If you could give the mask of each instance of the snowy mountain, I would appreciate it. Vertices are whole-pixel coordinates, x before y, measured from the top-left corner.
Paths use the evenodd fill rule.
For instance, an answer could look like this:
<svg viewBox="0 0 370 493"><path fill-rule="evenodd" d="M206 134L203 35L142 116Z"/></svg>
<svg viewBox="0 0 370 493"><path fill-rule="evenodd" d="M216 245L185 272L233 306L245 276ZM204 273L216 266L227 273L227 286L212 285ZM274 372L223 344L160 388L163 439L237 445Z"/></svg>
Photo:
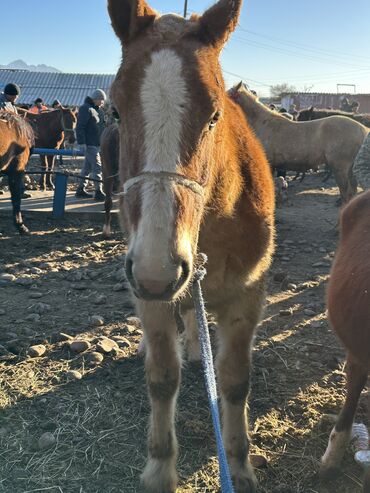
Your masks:
<svg viewBox="0 0 370 493"><path fill-rule="evenodd" d="M18 60L13 61L6 65L0 65L0 69L13 69L24 70L40 72L61 72L60 70L54 67L43 64L35 65L29 65L25 62L20 59Z"/></svg>

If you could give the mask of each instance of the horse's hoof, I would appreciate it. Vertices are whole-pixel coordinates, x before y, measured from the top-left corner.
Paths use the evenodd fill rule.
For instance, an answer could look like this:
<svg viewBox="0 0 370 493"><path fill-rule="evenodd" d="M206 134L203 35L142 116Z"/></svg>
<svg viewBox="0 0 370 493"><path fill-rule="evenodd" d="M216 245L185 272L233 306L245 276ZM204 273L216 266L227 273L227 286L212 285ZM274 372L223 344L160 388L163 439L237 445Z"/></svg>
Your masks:
<svg viewBox="0 0 370 493"><path fill-rule="evenodd" d="M256 493L257 489L256 490L257 484L254 478L242 477L238 476L238 477L233 476L232 479L235 491L235 493Z"/></svg>
<svg viewBox="0 0 370 493"><path fill-rule="evenodd" d="M175 493L177 489L178 477L174 465L174 457L167 460L149 459L141 476L141 485L146 493Z"/></svg>
<svg viewBox="0 0 370 493"><path fill-rule="evenodd" d="M20 235L28 235L30 234L30 230L22 223L23 224L17 224L16 226Z"/></svg>
<svg viewBox="0 0 370 493"><path fill-rule="evenodd" d="M257 489L257 480L252 467L249 461L246 467L237 467L237 469L233 471L231 470L232 481L234 486L235 493L256 493Z"/></svg>
<svg viewBox="0 0 370 493"><path fill-rule="evenodd" d="M104 239L109 239L111 235L111 230L110 225L104 224L103 228L102 235Z"/></svg>
<svg viewBox="0 0 370 493"><path fill-rule="evenodd" d="M329 465L322 463L320 466L319 473L318 475L321 482L326 482L332 479L338 475L338 467L336 466Z"/></svg>

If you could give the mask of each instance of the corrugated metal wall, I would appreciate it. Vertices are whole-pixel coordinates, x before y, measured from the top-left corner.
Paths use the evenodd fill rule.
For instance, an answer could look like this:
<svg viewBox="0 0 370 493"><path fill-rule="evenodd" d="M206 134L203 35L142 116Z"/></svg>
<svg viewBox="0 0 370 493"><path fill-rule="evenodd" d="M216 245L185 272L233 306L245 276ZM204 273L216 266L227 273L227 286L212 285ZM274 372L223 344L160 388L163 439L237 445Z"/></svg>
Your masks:
<svg viewBox="0 0 370 493"><path fill-rule="evenodd" d="M108 94L111 85L116 75L111 74L84 74L41 72L32 72L25 70L0 69L0 91L2 91L5 85L10 82L17 83L21 88L21 96L16 102L22 104L32 104L37 97L41 97L49 105L57 98L63 105L70 106L82 104L87 95L91 94L96 88L101 88Z"/></svg>

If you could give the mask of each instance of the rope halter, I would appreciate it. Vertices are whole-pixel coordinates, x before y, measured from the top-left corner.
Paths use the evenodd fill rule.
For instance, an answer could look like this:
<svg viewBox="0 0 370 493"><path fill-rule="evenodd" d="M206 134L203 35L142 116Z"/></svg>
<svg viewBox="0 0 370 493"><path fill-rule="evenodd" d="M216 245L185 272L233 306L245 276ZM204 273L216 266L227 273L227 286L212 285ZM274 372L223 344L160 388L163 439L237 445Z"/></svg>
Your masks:
<svg viewBox="0 0 370 493"><path fill-rule="evenodd" d="M185 187L189 189L193 192L199 195L203 198L204 196L204 188L197 182L193 180L187 178L183 175L176 173L169 172L165 171L153 172L149 171L138 174L134 177L129 179L124 183L123 187L123 191L119 195L125 196L133 186L143 181L148 181L156 183L162 183L168 181Z"/></svg>

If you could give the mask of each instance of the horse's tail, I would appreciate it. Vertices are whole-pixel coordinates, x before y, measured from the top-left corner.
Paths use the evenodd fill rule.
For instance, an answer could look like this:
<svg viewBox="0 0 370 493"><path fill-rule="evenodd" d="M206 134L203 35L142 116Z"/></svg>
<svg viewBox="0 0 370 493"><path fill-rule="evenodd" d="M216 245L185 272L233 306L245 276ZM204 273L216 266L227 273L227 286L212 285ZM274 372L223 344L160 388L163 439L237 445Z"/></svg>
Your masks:
<svg viewBox="0 0 370 493"><path fill-rule="evenodd" d="M365 190L370 189L370 131L365 138L362 145L359 150L356 156L353 166L353 172L357 180L361 187Z"/></svg>

